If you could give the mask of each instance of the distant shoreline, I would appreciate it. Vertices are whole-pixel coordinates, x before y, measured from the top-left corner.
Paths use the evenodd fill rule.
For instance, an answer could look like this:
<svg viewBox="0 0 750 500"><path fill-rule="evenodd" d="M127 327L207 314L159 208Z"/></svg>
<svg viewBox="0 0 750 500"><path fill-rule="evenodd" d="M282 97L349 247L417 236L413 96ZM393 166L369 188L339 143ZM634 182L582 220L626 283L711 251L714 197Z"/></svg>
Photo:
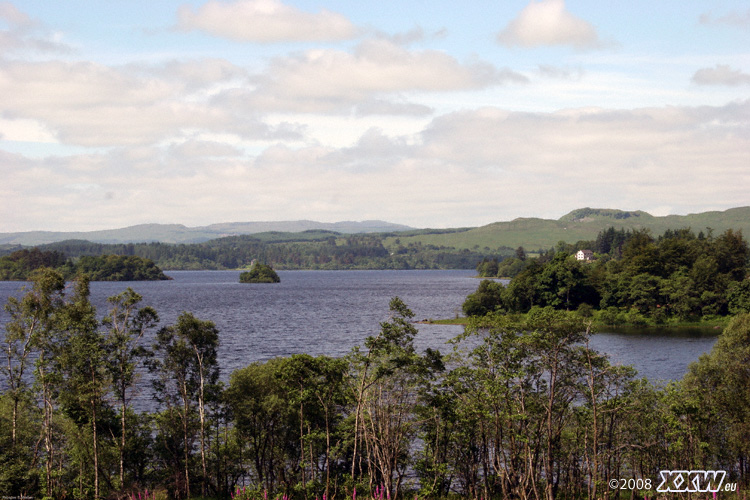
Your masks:
<svg viewBox="0 0 750 500"><path fill-rule="evenodd" d="M668 323L657 325L642 325L627 323L615 325L594 322L593 327L598 330L603 328L619 330L637 329L641 330L656 329L664 329L676 331L683 330L699 329L707 332L714 331L718 334L726 327L732 316L729 316L708 321L690 322ZM466 317L459 317L447 319L424 319L413 322L417 324L446 325L460 325L464 326L468 325L470 318Z"/></svg>

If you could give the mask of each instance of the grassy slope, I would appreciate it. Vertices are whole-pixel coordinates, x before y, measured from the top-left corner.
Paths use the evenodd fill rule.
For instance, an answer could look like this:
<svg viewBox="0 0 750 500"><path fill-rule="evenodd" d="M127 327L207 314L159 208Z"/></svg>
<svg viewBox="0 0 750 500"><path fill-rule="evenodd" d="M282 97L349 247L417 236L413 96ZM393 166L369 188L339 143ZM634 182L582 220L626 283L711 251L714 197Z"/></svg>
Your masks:
<svg viewBox="0 0 750 500"><path fill-rule="evenodd" d="M398 236L402 246L412 242L471 249L475 246L492 248L505 247L516 248L522 245L526 250L547 249L553 247L561 240L571 244L581 240L594 240L599 232L613 226L617 228L636 229L649 228L654 235L662 234L665 230L689 227L696 232L701 231L707 232L706 228L712 228L715 236L720 234L727 229L742 230L744 235L750 235L750 207L742 207L720 212L710 212L680 216L655 217L643 212L623 212L615 210L599 210L583 209L574 211L558 220L550 220L534 218L521 218L506 222L499 222L461 232L409 236L405 235L394 236L387 239L386 244L392 244Z"/></svg>

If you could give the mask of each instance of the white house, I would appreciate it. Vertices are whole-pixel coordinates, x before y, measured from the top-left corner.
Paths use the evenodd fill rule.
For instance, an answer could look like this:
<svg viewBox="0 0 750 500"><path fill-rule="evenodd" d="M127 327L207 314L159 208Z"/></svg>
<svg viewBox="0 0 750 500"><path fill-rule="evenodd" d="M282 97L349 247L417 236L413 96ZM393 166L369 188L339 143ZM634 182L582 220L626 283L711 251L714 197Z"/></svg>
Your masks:
<svg viewBox="0 0 750 500"><path fill-rule="evenodd" d="M593 251L586 249L584 250L579 250L576 254L576 259L579 261L589 261L593 260Z"/></svg>

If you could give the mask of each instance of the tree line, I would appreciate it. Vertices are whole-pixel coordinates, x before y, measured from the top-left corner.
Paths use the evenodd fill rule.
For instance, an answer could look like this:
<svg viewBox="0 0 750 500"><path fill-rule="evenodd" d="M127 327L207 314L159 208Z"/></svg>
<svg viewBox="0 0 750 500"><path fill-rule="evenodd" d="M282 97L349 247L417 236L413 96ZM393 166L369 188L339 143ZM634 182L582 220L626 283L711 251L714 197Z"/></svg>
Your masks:
<svg viewBox="0 0 750 500"><path fill-rule="evenodd" d="M750 367L750 313L736 316L711 352L692 365L684 380L661 387L639 378L632 367L615 366L588 345L592 325L574 313L536 306L526 316L492 314L473 320L448 353L416 350L413 314L399 298L391 299L389 319L381 323L379 332L343 358L300 354L249 364L222 381L217 353L221 335L214 324L185 312L172 324L157 329L158 314L130 289L108 299L109 310L101 322L89 300L88 280L81 278L68 290L60 273L47 269L34 273L32 287L22 296L8 301L0 405L0 491L9 496L64 499L133 498L295 498L424 498L610 499L655 494L660 470L726 470L728 483L747 488L750 477ZM640 491L611 489L608 482L620 478L642 478ZM134 409L133 399L138 393L151 395L154 410Z"/></svg>
<svg viewBox="0 0 750 500"><path fill-rule="evenodd" d="M656 239L647 231L619 232L611 229L600 234L594 245L596 260L589 262L575 260L574 251L582 245L569 246L563 243L536 258L512 258L520 266L517 273L507 286L488 281L481 283L477 291L468 297L463 307L466 315L482 315L497 309L509 312L525 312L536 306L580 311L587 316L593 315L604 323L661 324L673 321L696 321L706 318L715 318L750 310L750 282L747 278L750 249L741 232L728 230L718 236L700 233L696 235L690 230L669 230ZM485 270L492 267L492 261L485 261L479 265Z"/></svg>
<svg viewBox="0 0 750 500"><path fill-rule="evenodd" d="M259 236L230 236L201 243L185 244L149 243L103 244L75 240L43 245L41 249L60 252L66 256L75 258L85 255L100 255L109 254L141 257L154 261L161 269L203 269L207 270L238 269L247 267L254 258L279 269L473 269L481 259L503 256L504 249L458 249L451 247L423 244L419 242L386 246L385 240L390 234L343 235L338 233L316 231L312 233L281 233L263 239Z"/></svg>
<svg viewBox="0 0 750 500"><path fill-rule="evenodd" d="M35 270L46 267L55 269L67 279L71 279L80 274L85 274L93 281L141 281L166 280L170 279L156 265L153 261L138 256L114 255L82 256L74 260L66 257L63 252L56 250L41 250L37 248L17 250L6 256L0 257L0 281L27 281Z"/></svg>

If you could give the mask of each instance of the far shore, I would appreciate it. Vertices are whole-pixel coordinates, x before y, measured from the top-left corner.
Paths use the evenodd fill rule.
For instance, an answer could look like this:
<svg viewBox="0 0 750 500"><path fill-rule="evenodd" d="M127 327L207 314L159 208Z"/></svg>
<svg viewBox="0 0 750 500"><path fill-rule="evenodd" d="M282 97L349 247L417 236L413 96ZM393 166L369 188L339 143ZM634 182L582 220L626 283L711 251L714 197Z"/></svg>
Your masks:
<svg viewBox="0 0 750 500"><path fill-rule="evenodd" d="M641 324L623 323L614 325L597 322L593 322L594 329L600 331L604 328L619 330L642 329L666 329L674 331L699 329L708 332L715 331L718 335L727 325L732 316L713 318L709 320L690 322L686 321L682 322L673 322L661 324ZM418 324L445 325L468 325L470 317L457 317L446 319L425 319L414 322Z"/></svg>

